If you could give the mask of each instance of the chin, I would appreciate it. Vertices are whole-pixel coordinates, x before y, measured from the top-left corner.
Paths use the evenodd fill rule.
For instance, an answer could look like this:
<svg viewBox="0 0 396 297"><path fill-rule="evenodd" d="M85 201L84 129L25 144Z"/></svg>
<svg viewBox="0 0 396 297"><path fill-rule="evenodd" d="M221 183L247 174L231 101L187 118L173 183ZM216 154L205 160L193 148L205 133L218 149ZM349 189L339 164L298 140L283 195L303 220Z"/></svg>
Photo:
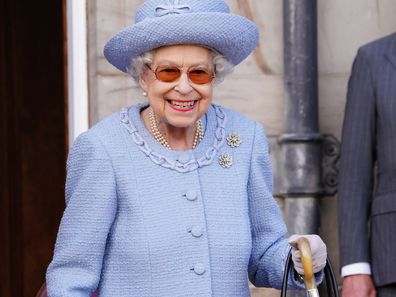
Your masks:
<svg viewBox="0 0 396 297"><path fill-rule="evenodd" d="M179 120L173 120L175 119L168 121L168 124L173 127L183 129L183 128L187 128L194 127L197 120L196 119L192 120L183 120L185 121Z"/></svg>

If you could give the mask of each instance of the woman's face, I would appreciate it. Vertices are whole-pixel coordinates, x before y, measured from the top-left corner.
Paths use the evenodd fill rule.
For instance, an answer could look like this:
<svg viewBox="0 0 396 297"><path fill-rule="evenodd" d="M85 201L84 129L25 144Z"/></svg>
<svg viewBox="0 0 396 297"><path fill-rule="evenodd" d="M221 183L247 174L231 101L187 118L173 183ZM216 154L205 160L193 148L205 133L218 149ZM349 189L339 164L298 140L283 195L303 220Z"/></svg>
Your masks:
<svg viewBox="0 0 396 297"><path fill-rule="evenodd" d="M147 94L149 103L153 109L156 116L160 123L172 126L178 128L186 128L194 126L196 122L208 109L212 101L213 87L213 81L205 84L197 84L190 81L188 77L188 70L195 69L205 69L213 73L212 53L207 49L199 46L189 45L177 45L158 48L154 51L153 62L140 78L140 84L142 88ZM164 82L157 79L154 72L160 66L175 66L181 70L181 76L176 80L172 82Z"/></svg>

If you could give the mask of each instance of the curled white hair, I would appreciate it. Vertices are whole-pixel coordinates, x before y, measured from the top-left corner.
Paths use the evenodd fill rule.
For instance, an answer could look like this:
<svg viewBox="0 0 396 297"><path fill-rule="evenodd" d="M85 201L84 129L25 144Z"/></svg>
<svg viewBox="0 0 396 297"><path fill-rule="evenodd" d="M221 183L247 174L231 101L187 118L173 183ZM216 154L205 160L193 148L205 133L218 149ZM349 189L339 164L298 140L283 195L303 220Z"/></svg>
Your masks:
<svg viewBox="0 0 396 297"><path fill-rule="evenodd" d="M130 66L128 68L128 72L137 83L140 76L144 73L147 68L147 65L151 64L153 60L153 51L149 51L142 54L138 56L131 60ZM215 71L215 83L219 83L223 81L227 75L233 72L234 65L229 62L224 56L217 52L211 49Z"/></svg>
<svg viewBox="0 0 396 297"><path fill-rule="evenodd" d="M223 81L227 75L228 75L233 72L234 68L234 65L227 60L226 57L219 53L213 50L212 49L213 62L215 69L215 83L219 83Z"/></svg>
<svg viewBox="0 0 396 297"><path fill-rule="evenodd" d="M147 68L147 65L151 64L153 60L153 51L149 51L142 54L136 57L131 60L130 65L127 70L128 70L129 75L138 83L139 82L139 78L144 72Z"/></svg>

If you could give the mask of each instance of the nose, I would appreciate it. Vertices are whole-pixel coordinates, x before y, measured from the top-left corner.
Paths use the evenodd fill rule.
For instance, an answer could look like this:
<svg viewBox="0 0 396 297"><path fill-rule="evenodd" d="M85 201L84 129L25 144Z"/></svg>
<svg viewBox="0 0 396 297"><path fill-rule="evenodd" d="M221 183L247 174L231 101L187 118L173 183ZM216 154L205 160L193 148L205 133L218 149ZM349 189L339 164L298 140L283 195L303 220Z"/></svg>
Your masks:
<svg viewBox="0 0 396 297"><path fill-rule="evenodd" d="M188 78L188 77L187 73L182 73L175 87L175 90L182 94L187 94L191 92L193 88L192 87Z"/></svg>

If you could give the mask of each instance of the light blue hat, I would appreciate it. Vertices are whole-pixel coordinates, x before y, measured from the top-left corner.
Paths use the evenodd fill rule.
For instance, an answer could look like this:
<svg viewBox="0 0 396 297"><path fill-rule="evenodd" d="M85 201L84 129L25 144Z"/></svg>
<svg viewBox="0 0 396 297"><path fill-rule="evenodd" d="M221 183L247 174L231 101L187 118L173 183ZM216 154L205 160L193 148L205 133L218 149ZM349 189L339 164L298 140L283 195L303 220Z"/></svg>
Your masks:
<svg viewBox="0 0 396 297"><path fill-rule="evenodd" d="M222 0L147 0L137 10L135 18L135 24L127 27L114 35L106 44L104 48L104 54L108 61L121 71L126 72L132 58L146 52L162 46L181 44L192 44L199 45L216 50L227 58L232 64L237 65L249 55L257 45L258 39L258 30L255 24L241 16L231 13L228 5Z"/></svg>

